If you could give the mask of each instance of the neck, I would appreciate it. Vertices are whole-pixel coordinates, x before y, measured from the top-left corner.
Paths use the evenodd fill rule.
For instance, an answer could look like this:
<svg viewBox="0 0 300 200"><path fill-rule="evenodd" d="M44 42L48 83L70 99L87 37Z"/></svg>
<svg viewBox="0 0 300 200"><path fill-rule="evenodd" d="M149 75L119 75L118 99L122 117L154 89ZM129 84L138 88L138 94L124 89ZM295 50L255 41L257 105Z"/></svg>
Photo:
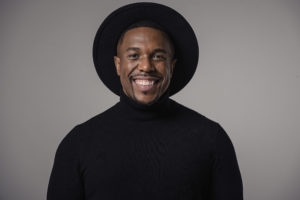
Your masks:
<svg viewBox="0 0 300 200"><path fill-rule="evenodd" d="M149 104L144 104L135 100L128 96L122 91L124 90L120 90L120 100L119 105L121 110L123 114L125 114L127 119L131 119L148 120L153 119L160 118L164 116L168 113L170 101L169 97L169 93L168 90L158 99L154 101Z"/></svg>

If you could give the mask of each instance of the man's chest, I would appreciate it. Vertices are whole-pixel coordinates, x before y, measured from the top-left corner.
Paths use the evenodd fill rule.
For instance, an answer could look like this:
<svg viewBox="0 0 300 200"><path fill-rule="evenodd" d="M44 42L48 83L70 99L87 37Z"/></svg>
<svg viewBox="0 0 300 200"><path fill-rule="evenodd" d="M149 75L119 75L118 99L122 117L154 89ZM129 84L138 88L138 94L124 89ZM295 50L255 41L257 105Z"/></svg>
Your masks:
<svg viewBox="0 0 300 200"><path fill-rule="evenodd" d="M96 137L92 139L86 149L81 167L83 180L86 188L86 193L99 193L108 195L117 192L132 194L137 193L145 194L146 193L152 194L172 193L176 193L183 188L198 186L206 184L210 176L210 170L212 166L212 157L210 147L204 136L189 129L170 129L149 129L145 132L129 130L122 134L116 134L112 132L101 133L101 137Z"/></svg>

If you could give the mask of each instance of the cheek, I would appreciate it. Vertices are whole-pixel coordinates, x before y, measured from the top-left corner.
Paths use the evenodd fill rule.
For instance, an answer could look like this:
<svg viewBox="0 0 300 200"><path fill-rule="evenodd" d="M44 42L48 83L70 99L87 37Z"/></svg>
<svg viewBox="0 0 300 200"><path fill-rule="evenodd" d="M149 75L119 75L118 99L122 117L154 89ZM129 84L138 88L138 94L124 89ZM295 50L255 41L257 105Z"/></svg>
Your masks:
<svg viewBox="0 0 300 200"><path fill-rule="evenodd" d="M130 74L133 68L131 63L129 63L125 61L126 62L122 61L124 62L120 63L120 79L122 87L126 92L129 96L131 94L133 87L132 83L129 77Z"/></svg>
<svg viewBox="0 0 300 200"><path fill-rule="evenodd" d="M163 75L164 79L164 81L169 81L171 78L171 72L170 67L166 66L163 66L161 73Z"/></svg>
<svg viewBox="0 0 300 200"><path fill-rule="evenodd" d="M164 92L168 87L170 83L171 79L171 71L169 67L165 65L161 68L159 69L161 69L160 72L163 77L162 84L161 82L160 88L161 92Z"/></svg>
<svg viewBox="0 0 300 200"><path fill-rule="evenodd" d="M128 76L128 64L125 62L121 60L120 65L120 78L124 80L126 80L126 79Z"/></svg>

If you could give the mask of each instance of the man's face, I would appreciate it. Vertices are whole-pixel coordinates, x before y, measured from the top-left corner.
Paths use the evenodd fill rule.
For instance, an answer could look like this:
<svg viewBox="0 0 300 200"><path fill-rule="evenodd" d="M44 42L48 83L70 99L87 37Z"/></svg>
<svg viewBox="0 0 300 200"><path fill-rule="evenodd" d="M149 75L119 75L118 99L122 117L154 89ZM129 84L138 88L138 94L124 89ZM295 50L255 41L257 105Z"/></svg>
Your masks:
<svg viewBox="0 0 300 200"><path fill-rule="evenodd" d="M173 57L173 51L170 42L164 32L159 30L147 27L139 27L128 30L125 34L122 40L118 45L117 50L117 54L114 58L117 73L120 77L120 80L125 94L135 100L141 103L148 104L156 100L166 91L169 86L176 60Z"/></svg>

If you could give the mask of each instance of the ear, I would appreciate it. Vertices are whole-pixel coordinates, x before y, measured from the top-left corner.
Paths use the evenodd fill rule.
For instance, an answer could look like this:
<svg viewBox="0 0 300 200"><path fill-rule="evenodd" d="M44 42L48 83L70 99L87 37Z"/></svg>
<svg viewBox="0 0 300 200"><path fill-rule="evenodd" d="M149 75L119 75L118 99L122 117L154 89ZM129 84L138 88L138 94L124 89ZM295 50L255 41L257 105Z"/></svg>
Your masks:
<svg viewBox="0 0 300 200"><path fill-rule="evenodd" d="M114 62L116 69L116 73L117 71L118 76L120 76L120 58L116 56L114 56Z"/></svg>

